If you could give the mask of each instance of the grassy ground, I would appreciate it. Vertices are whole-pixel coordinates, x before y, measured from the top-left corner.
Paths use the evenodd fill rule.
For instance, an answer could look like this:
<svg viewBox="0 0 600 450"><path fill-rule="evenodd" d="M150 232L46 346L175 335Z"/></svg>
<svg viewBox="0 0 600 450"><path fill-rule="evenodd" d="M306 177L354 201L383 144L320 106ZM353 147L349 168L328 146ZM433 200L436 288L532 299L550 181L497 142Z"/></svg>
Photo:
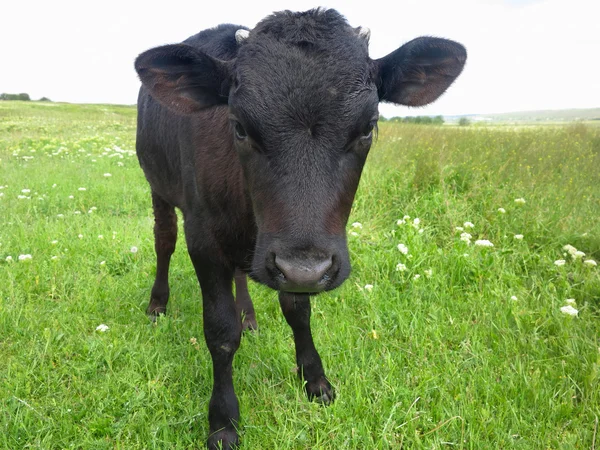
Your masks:
<svg viewBox="0 0 600 450"><path fill-rule="evenodd" d="M276 293L251 284L260 330L245 336L234 363L236 388L241 404L243 449L437 449L448 448L587 449L600 446L597 430L600 413L600 270L584 260L600 260L600 129L578 125L514 131L503 128L454 128L382 124L365 172L351 218L349 241L354 271L342 288L314 299L313 329L329 378L337 387L338 401L328 409L308 402L296 377L292 336L279 310ZM93 449L202 448L207 434L207 406L211 385L211 364L203 339L199 289L181 237L172 265L170 314L153 326L144 315L155 268L149 191L134 155L134 108L0 102L0 448L78 448ZM562 248L569 243L586 255L576 259ZM577 317L560 312L574 298ZM475 246L477 239L491 240L493 247ZM460 238L463 232L471 234L471 245ZM398 250L398 243L408 247L407 255ZM95 330L102 323L109 327L105 332Z"/></svg>

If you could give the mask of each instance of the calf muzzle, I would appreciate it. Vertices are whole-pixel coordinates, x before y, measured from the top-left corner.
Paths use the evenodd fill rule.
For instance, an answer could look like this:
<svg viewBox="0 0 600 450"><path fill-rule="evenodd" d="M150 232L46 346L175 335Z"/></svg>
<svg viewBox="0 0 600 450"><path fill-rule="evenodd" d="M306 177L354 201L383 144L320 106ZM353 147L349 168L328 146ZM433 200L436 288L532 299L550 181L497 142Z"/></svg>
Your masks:
<svg viewBox="0 0 600 450"><path fill-rule="evenodd" d="M281 291L290 292L315 293L325 290L333 277L335 271L333 259L331 256L321 259L306 259L286 258L276 255L274 258L274 264L276 271L276 277Z"/></svg>

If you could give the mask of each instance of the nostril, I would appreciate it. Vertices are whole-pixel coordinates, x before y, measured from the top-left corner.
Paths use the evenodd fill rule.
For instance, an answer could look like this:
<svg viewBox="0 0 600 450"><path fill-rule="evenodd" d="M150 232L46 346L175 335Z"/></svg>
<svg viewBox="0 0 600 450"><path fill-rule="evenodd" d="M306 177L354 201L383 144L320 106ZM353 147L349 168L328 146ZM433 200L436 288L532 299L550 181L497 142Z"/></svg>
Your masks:
<svg viewBox="0 0 600 450"><path fill-rule="evenodd" d="M326 275L328 270L332 267L333 262L331 257L329 257L329 259L323 261L318 264L315 268L315 274L318 278L319 280L323 279Z"/></svg>
<svg viewBox="0 0 600 450"><path fill-rule="evenodd" d="M277 256L275 256L274 260L274 264L276 268L280 271L284 278L288 278L288 274L292 272L293 271L293 267L291 263L289 261Z"/></svg>

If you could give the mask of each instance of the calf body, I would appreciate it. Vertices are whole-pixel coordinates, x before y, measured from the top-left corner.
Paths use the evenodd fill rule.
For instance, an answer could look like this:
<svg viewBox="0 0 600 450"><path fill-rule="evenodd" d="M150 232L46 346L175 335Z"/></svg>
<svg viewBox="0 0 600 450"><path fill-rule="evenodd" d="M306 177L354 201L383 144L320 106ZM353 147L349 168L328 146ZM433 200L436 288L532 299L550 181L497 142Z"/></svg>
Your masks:
<svg viewBox="0 0 600 450"><path fill-rule="evenodd" d="M147 312L152 316L165 312L169 295L168 268L178 232L174 207L183 211L186 242L202 291L205 338L213 361L214 383L209 408L209 448L236 446L239 409L232 382L232 362L243 328L256 328L254 309L246 288L246 274L279 292L282 311L293 332L298 366L309 398L328 404L335 395L326 377L310 331L310 295L339 286L351 272L344 230L378 118L377 106L380 100L413 106L428 104L444 92L461 71L467 56L463 47L455 42L433 38L417 38L377 61L368 57L368 30L350 27L337 11L320 9L300 13L284 12L267 17L252 30L227 24L197 34L180 44L157 47L140 55L135 64L142 83L138 103L137 154L151 188L154 211L157 274ZM236 296L231 291L235 280Z"/></svg>

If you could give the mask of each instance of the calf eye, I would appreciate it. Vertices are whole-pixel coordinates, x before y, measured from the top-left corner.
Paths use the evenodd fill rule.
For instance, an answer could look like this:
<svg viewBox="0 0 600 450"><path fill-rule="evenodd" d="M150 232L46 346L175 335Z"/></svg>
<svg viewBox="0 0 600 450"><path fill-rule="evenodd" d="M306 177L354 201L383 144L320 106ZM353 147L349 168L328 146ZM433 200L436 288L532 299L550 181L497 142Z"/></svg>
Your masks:
<svg viewBox="0 0 600 450"><path fill-rule="evenodd" d="M236 139L241 140L245 140L247 137L247 133L243 126L238 122L235 122L234 129Z"/></svg>
<svg viewBox="0 0 600 450"><path fill-rule="evenodd" d="M367 127L364 131L361 137L361 140L366 141L371 139L373 134L373 130L375 127L377 122L376 120L370 122Z"/></svg>

